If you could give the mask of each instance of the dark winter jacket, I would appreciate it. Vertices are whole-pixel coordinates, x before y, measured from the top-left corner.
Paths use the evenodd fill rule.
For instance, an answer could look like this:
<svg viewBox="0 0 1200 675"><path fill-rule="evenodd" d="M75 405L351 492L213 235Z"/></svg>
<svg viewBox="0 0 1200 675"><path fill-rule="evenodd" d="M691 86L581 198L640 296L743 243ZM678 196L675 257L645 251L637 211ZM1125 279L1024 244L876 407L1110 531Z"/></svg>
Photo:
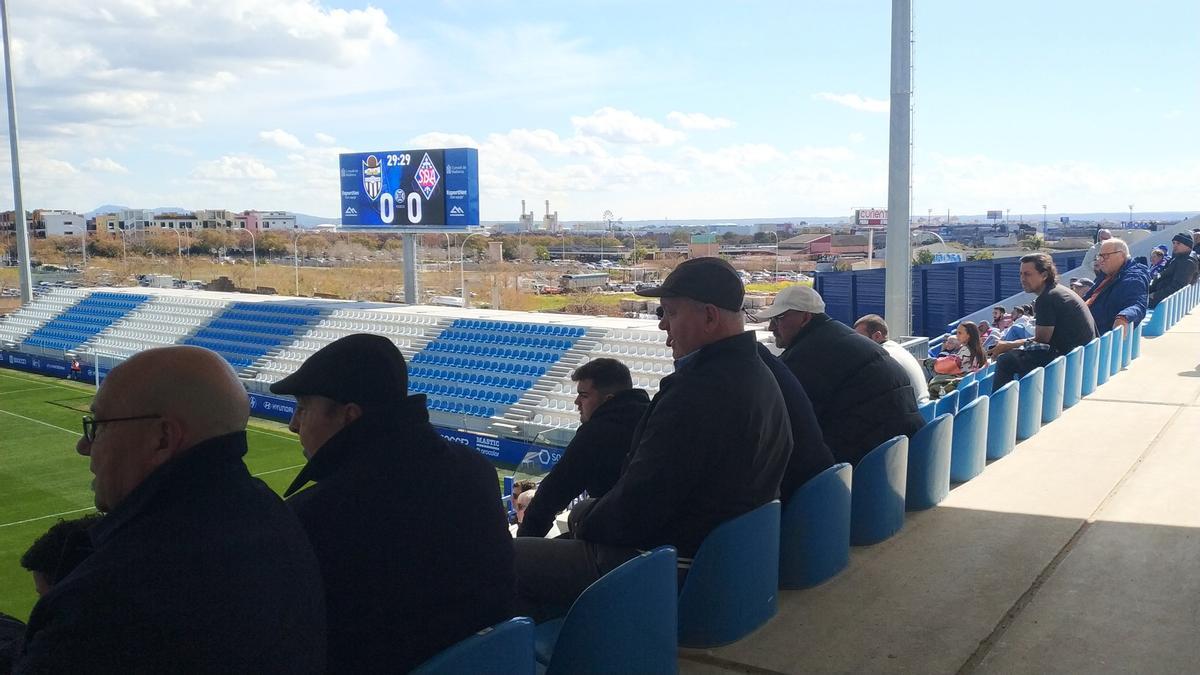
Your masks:
<svg viewBox="0 0 1200 675"><path fill-rule="evenodd" d="M777 498L781 480L791 451L792 434L785 404L775 379L758 355L754 333L747 332L706 345L677 364L675 372L661 380L660 389L634 433L629 461L617 484L580 519L576 537L601 544L649 549L663 545L675 545L681 558L691 558L707 534L718 525Z"/></svg>
<svg viewBox="0 0 1200 675"><path fill-rule="evenodd" d="M854 464L881 443L897 435L911 436L925 425L917 406L910 379L901 366L879 345L825 314L815 314L781 356L803 387L811 402L827 443L837 461Z"/></svg>
<svg viewBox="0 0 1200 675"><path fill-rule="evenodd" d="M781 500L786 503L796 489L834 463L833 455L824 440L823 433L813 410L813 406L800 382L782 361L772 353L760 342L757 347L761 359L771 371L783 395L792 430L793 448L780 489Z"/></svg>
<svg viewBox="0 0 1200 675"><path fill-rule="evenodd" d="M1195 256L1190 254L1182 255L1175 254L1170 260L1160 274L1149 284L1149 307L1154 308L1165 298L1192 283L1196 277L1198 261Z"/></svg>
<svg viewBox="0 0 1200 675"><path fill-rule="evenodd" d="M443 439L429 423L424 395L410 397L392 411L368 413L333 436L313 456L284 495L312 541L324 580L328 611L329 671L334 672L406 672L441 650L486 627L510 617L514 586L513 549L494 467L476 452ZM296 493L309 480L316 484Z"/></svg>
<svg viewBox="0 0 1200 675"><path fill-rule="evenodd" d="M23 653L14 673L112 673L322 672L325 666L325 615L321 582L314 552L294 515L266 485L251 476L241 458L246 452L245 433L238 432L205 441L154 471L109 514L87 532L94 551L39 600L31 615Z"/></svg>
<svg viewBox="0 0 1200 675"><path fill-rule="evenodd" d="M598 498L607 493L619 478L623 464L629 452L634 430L648 407L650 400L648 394L640 389L630 389L618 393L595 409L587 422L580 425L558 462L539 485L518 529L518 536L544 537L553 525L554 517L584 491L591 497Z"/></svg>
<svg viewBox="0 0 1200 675"><path fill-rule="evenodd" d="M1149 290L1149 271L1147 267L1130 259L1116 272L1116 277L1111 283L1105 284L1106 275L1102 272L1098 272L1093 286L1083 297L1090 307L1097 331L1101 335L1112 330L1116 317L1121 316L1134 326L1144 318L1147 310Z"/></svg>

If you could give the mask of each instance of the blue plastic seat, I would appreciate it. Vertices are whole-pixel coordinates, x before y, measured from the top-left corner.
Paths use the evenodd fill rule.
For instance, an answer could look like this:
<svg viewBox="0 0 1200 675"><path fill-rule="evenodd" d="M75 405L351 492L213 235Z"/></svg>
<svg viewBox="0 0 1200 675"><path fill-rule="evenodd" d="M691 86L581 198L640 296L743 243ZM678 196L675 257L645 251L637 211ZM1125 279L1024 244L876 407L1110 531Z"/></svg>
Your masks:
<svg viewBox="0 0 1200 675"><path fill-rule="evenodd" d="M1099 357L1100 345L1100 338L1095 338L1084 346L1083 359L1081 367L1081 396L1087 396L1094 392L1097 385L1097 366Z"/></svg>
<svg viewBox="0 0 1200 675"><path fill-rule="evenodd" d="M959 394L958 407L960 410L978 397L979 393L979 381L973 380L965 386L960 382L957 391Z"/></svg>
<svg viewBox="0 0 1200 675"><path fill-rule="evenodd" d="M1040 430L1042 422L1042 406L1045 369L1040 366L1019 379L1017 440L1025 440L1033 436Z"/></svg>
<svg viewBox="0 0 1200 675"><path fill-rule="evenodd" d="M1128 345L1125 337L1127 334L1124 328L1112 329L1112 348L1110 356L1109 372L1110 376L1114 376L1121 370L1124 357L1124 352Z"/></svg>
<svg viewBox="0 0 1200 675"><path fill-rule="evenodd" d="M1111 374L1111 354L1113 346L1113 333L1109 331L1100 336L1100 344L1096 367L1096 387L1105 384L1108 380Z"/></svg>
<svg viewBox="0 0 1200 675"><path fill-rule="evenodd" d="M939 397L937 400L934 417L944 414L952 414L957 413L960 393L956 390Z"/></svg>
<svg viewBox="0 0 1200 675"><path fill-rule="evenodd" d="M413 675L457 675L461 673L486 673L498 675L531 675L535 672L534 649L534 625L532 619L517 617L485 629L436 655L412 671Z"/></svg>
<svg viewBox="0 0 1200 675"><path fill-rule="evenodd" d="M838 463L811 478L795 491L782 511L781 526L779 585L780 589L798 589L812 587L834 576L848 565L850 523L852 468L849 463Z"/></svg>
<svg viewBox="0 0 1200 675"><path fill-rule="evenodd" d="M679 596L678 642L681 646L698 648L717 647L737 641L764 624L777 612L781 507L779 500L775 500L720 525L710 532L698 550Z"/></svg>
<svg viewBox="0 0 1200 675"><path fill-rule="evenodd" d="M1020 382L1015 380L1009 382L989 397L989 408L987 430L987 446L986 459L991 460L999 459L1010 453L1015 448L1017 437L1017 425Z"/></svg>
<svg viewBox="0 0 1200 675"><path fill-rule="evenodd" d="M989 405L989 398L982 395L964 407L954 416L950 474L951 481L965 482L980 474L986 466L986 453Z"/></svg>
<svg viewBox="0 0 1200 675"><path fill-rule="evenodd" d="M1084 346L1079 346L1070 351L1065 357L1065 365L1062 404L1062 408L1069 408L1077 404L1082 395L1084 352Z"/></svg>
<svg viewBox="0 0 1200 675"><path fill-rule="evenodd" d="M1042 423L1046 424L1055 420L1061 415L1064 403L1066 360L1064 356L1058 356L1045 366L1043 389L1042 414Z"/></svg>
<svg viewBox="0 0 1200 675"><path fill-rule="evenodd" d="M585 589L564 617L538 625L535 631L535 656L548 675L562 673L677 673L677 560L675 548L664 546L641 554L611 571ZM485 669L464 672L491 672Z"/></svg>
<svg viewBox="0 0 1200 675"><path fill-rule="evenodd" d="M917 431L909 441L905 499L905 508L909 511L923 510L935 506L948 495L950 486L950 467L954 417L944 413Z"/></svg>
<svg viewBox="0 0 1200 675"><path fill-rule="evenodd" d="M880 542L892 536L902 528L904 519L908 453L908 439L903 436L896 436L869 452L854 469L852 491L851 532L850 544L855 545L868 545Z"/></svg>
<svg viewBox="0 0 1200 675"><path fill-rule="evenodd" d="M977 395L986 395L990 396L992 392L994 379L994 372L989 371L982 377L978 378L978 386Z"/></svg>

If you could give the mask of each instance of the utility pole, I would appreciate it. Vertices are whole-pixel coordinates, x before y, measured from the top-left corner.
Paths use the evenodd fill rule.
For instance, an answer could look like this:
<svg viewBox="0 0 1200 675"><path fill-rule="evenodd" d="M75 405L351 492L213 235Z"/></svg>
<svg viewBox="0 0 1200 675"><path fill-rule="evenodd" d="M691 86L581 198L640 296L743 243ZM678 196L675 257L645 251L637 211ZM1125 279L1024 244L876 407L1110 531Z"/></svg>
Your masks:
<svg viewBox="0 0 1200 675"><path fill-rule="evenodd" d="M889 154L888 195L888 245L885 260L885 315L895 336L911 335L911 235L910 222L911 194L912 40L912 13L911 0L893 0L891 31Z"/></svg>
<svg viewBox="0 0 1200 675"><path fill-rule="evenodd" d="M14 85L12 75L9 32L9 23L6 0L0 0L0 21L2 21L2 36L4 57L10 145L14 199L14 233L16 238L18 262L18 274L22 303L29 303L32 298L32 282L30 262L30 248L28 238L28 227L23 202L20 173L19 149Z"/></svg>

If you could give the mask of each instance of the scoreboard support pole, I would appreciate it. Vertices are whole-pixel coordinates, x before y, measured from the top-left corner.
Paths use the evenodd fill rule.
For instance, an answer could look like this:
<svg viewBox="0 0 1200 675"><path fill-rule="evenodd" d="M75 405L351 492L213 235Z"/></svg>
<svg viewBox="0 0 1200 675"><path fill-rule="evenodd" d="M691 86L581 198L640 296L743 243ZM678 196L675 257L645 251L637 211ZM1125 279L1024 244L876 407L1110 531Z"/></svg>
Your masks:
<svg viewBox="0 0 1200 675"><path fill-rule="evenodd" d="M417 272L418 264L416 250L416 234L404 233L402 237L404 266L404 299L406 304L413 305L418 303Z"/></svg>

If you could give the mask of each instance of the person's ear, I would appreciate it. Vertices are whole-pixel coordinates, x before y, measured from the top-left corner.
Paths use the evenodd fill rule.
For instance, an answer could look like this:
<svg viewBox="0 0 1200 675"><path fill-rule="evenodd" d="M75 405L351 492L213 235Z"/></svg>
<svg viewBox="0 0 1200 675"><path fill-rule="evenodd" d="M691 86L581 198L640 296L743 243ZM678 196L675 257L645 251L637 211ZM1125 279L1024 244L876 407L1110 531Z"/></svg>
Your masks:
<svg viewBox="0 0 1200 675"><path fill-rule="evenodd" d="M361 406L356 403L348 403L343 408L343 424L348 425L358 420L363 414L363 410Z"/></svg>

